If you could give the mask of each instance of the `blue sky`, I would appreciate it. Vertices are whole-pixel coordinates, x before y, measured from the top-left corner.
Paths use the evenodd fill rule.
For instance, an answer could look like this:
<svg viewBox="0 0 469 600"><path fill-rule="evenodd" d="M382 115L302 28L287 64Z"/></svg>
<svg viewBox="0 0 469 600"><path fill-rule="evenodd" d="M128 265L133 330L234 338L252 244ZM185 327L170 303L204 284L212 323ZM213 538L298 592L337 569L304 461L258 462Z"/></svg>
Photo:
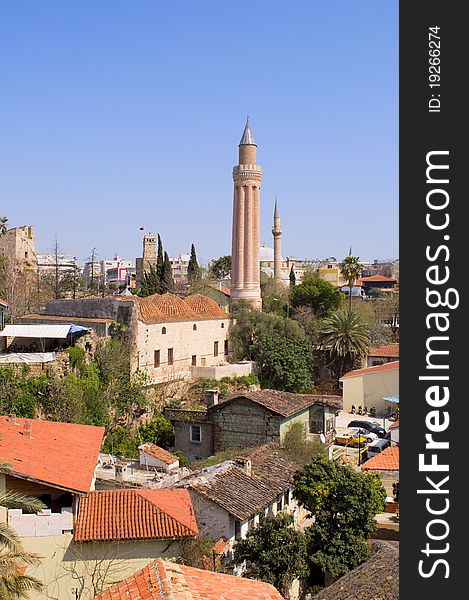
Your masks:
<svg viewBox="0 0 469 600"><path fill-rule="evenodd" d="M170 255L189 251L192 241L202 261L231 252L232 167L237 163L237 147L248 113L258 148L258 163L263 166L261 240L270 246L274 197L278 196L283 232L283 255L314 258L343 257L351 244L354 253L364 259L398 257L398 0L307 0L288 3L272 0L237 1L87 0L66 3L61 0L4 0L0 5L0 43L2 91L0 98L0 216L8 215L11 226L31 224L36 227L38 250L50 251L56 234L63 249L83 261L94 246L102 259L117 253L132 259L141 254L142 225L146 231L159 232Z"/></svg>

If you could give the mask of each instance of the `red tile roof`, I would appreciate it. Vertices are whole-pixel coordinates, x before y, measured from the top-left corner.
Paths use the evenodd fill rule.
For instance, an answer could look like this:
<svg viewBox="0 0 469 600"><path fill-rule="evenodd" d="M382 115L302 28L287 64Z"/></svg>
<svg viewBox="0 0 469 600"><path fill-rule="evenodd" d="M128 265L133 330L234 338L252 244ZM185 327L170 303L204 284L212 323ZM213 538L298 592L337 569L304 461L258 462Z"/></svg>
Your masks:
<svg viewBox="0 0 469 600"><path fill-rule="evenodd" d="M399 446L392 446L387 448L382 452L373 457L364 463L362 469L367 470L374 470L399 471Z"/></svg>
<svg viewBox="0 0 469 600"><path fill-rule="evenodd" d="M150 443L146 443L139 446L139 450L141 450L147 454L169 465L179 460L178 457L166 450L160 447L155 444Z"/></svg>
<svg viewBox="0 0 469 600"><path fill-rule="evenodd" d="M272 585L259 581L185 566L157 559L125 580L96 596L93 600L282 600L282 596Z"/></svg>
<svg viewBox="0 0 469 600"><path fill-rule="evenodd" d="M75 532L75 542L156 539L168 539L194 537L198 531L189 491L182 489L123 489L121 490L105 490L92 492L80 501L78 517Z"/></svg>
<svg viewBox="0 0 469 600"><path fill-rule="evenodd" d="M381 365L377 365L361 369L354 370L347 373L340 378L340 382L346 378L364 375L368 375L377 373L399 369L399 361L393 361Z"/></svg>
<svg viewBox="0 0 469 600"><path fill-rule="evenodd" d="M393 343L391 344L387 344L378 346L374 346L370 348L368 355L371 357L380 357L395 358L399 358L399 343Z"/></svg>
<svg viewBox="0 0 469 600"><path fill-rule="evenodd" d="M7 307L8 305L8 303L1 298L0 299L0 305Z"/></svg>
<svg viewBox="0 0 469 600"><path fill-rule="evenodd" d="M399 281L396 278L383 276L381 275L375 275L367 277L362 277L361 280L363 282L395 282Z"/></svg>
<svg viewBox="0 0 469 600"><path fill-rule="evenodd" d="M92 484L105 428L33 419L16 418L16 424L8 417L0 415L0 458L11 465L11 474L26 479L36 480L51 486L78 492L89 492ZM25 422L31 423L31 438L23 434Z"/></svg>
<svg viewBox="0 0 469 600"><path fill-rule="evenodd" d="M396 421L389 425L388 429L392 429L400 427L399 426L399 420Z"/></svg>
<svg viewBox="0 0 469 600"><path fill-rule="evenodd" d="M229 297L231 296L231 292L230 288L222 286L219 286L215 284L210 284L209 287L213 289L221 292L225 295Z"/></svg>
<svg viewBox="0 0 469 600"><path fill-rule="evenodd" d="M206 317L220 317L227 318L226 312L210 297L199 294L192 294L184 298L184 302L198 315Z"/></svg>

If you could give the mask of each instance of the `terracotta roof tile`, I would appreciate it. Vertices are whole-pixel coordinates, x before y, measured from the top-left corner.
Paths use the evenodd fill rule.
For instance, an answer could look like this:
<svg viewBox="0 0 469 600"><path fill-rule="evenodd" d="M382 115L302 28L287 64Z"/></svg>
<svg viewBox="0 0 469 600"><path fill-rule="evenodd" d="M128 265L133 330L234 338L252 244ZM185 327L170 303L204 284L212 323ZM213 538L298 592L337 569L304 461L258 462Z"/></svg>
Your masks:
<svg viewBox="0 0 469 600"><path fill-rule="evenodd" d="M399 446L390 446L380 453L370 459L363 464L363 470L374 470L397 471L399 470Z"/></svg>
<svg viewBox="0 0 469 600"><path fill-rule="evenodd" d="M264 389L252 392L238 392L230 395L222 402L210 408L209 410L216 410L228 403L240 398L245 398L263 406L269 410L284 417L290 416L315 404L330 406L336 408L342 408L342 398L339 396L306 394L299 394L275 390Z"/></svg>
<svg viewBox="0 0 469 600"><path fill-rule="evenodd" d="M213 299L200 294L193 294L186 297L184 301L196 314L205 317L222 317L226 319L227 315Z"/></svg>
<svg viewBox="0 0 469 600"><path fill-rule="evenodd" d="M319 593L313 596L313 600L399 600L399 552L397 548L389 543L382 541L374 541L372 545L374 552L370 559L343 576Z"/></svg>
<svg viewBox="0 0 469 600"><path fill-rule="evenodd" d="M75 533L75 542L150 539L167 539L192 537L197 534L198 530L190 497L187 490L175 489L125 489L121 490L105 490L92 492L81 499Z"/></svg>
<svg viewBox="0 0 469 600"><path fill-rule="evenodd" d="M361 280L363 282L395 282L399 281L396 278L383 276L381 275L375 275L367 277L362 277Z"/></svg>
<svg viewBox="0 0 469 600"><path fill-rule="evenodd" d="M377 346L371 347L367 356L374 357L399 358L399 343L391 343L393 344L388 344Z"/></svg>
<svg viewBox="0 0 469 600"><path fill-rule="evenodd" d="M139 450L141 450L147 454L169 465L179 460L178 457L166 450L160 447L155 444L150 443L146 443L139 446Z"/></svg>
<svg viewBox="0 0 469 600"><path fill-rule="evenodd" d="M11 465L11 474L28 479L37 480L46 484L78 492L89 492L91 487L105 428L33 419L16 418L16 425L8 417L0 416L0 458ZM23 434L25 422L31 423L31 438Z"/></svg>
<svg viewBox="0 0 469 600"><path fill-rule="evenodd" d="M392 429L400 427L399 426L399 420L398 420L394 422L389 425L388 429Z"/></svg>
<svg viewBox="0 0 469 600"><path fill-rule="evenodd" d="M194 568L158 559L124 580L95 597L94 600L282 600L282 596L272 585L259 581Z"/></svg>
<svg viewBox="0 0 469 600"><path fill-rule="evenodd" d="M167 293L162 295L156 294L139 299L139 315L142 320L147 323L196 319L197 316L184 301L184 300L172 294Z"/></svg>
<svg viewBox="0 0 469 600"><path fill-rule="evenodd" d="M340 382L341 381L346 378L377 373L389 371L399 369L399 361L393 361L381 365L377 365L361 369L354 370L347 373L340 378Z"/></svg>
<svg viewBox="0 0 469 600"><path fill-rule="evenodd" d="M231 292L230 288L223 286L219 286L215 284L210 284L209 287L213 289L221 292L225 295L229 297L231 296Z"/></svg>

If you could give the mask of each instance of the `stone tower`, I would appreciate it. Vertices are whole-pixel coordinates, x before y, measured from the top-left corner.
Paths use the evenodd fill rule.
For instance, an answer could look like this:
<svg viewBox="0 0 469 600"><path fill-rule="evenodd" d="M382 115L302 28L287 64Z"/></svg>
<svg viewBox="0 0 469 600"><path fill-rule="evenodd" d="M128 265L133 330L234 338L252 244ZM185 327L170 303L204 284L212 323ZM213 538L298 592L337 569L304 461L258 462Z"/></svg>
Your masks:
<svg viewBox="0 0 469 600"><path fill-rule="evenodd" d="M239 146L239 157L238 164L233 169L234 189L233 212L232 247L231 294L231 301L243 299L248 300L256 308L261 308L259 251L260 237L260 187L262 175L262 168L256 164L256 146L248 119Z"/></svg>
<svg viewBox="0 0 469 600"><path fill-rule="evenodd" d="M274 280L276 285L281 284L281 269L282 265L281 246L281 240L282 232L280 222L280 217L278 209L277 200L276 198L275 202L274 217L274 225L272 229L272 232L274 240Z"/></svg>
<svg viewBox="0 0 469 600"><path fill-rule="evenodd" d="M144 273L150 270L150 266L156 267L157 260L156 241L156 236L152 233L144 234L143 243L143 256L140 258L136 258L136 274L137 282L141 284Z"/></svg>

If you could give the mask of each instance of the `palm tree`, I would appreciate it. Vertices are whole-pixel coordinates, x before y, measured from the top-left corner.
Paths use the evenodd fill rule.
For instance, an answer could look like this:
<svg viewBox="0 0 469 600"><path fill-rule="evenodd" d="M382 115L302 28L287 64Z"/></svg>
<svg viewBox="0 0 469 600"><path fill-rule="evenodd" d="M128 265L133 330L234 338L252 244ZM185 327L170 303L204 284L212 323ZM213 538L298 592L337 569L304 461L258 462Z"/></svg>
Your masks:
<svg viewBox="0 0 469 600"><path fill-rule="evenodd" d="M319 334L321 345L328 350L332 357L341 359L341 364L339 378L344 373L344 366L347 358L351 364L354 359L365 356L368 352L370 340L365 323L359 315L350 311L340 310L335 312L323 321Z"/></svg>
<svg viewBox="0 0 469 600"><path fill-rule="evenodd" d="M349 310L351 313L352 307L352 288L356 280L360 277L361 273L361 267L359 263L359 257L355 257L351 255L351 247L349 253L349 254L340 265L340 270L341 274L347 282L349 289Z"/></svg>
<svg viewBox="0 0 469 600"><path fill-rule="evenodd" d="M43 590L43 585L39 580L24 573L26 566L38 564L40 558L36 555L25 551L18 536L10 528L7 523L0 522L0 598L7 600L26 599L30 590L39 591ZM31 513L42 510L45 506L40 500L11 491L2 491L0 495L0 507L6 509L21 509ZM9 466L5 464L0 464L0 472L9 472Z"/></svg>

